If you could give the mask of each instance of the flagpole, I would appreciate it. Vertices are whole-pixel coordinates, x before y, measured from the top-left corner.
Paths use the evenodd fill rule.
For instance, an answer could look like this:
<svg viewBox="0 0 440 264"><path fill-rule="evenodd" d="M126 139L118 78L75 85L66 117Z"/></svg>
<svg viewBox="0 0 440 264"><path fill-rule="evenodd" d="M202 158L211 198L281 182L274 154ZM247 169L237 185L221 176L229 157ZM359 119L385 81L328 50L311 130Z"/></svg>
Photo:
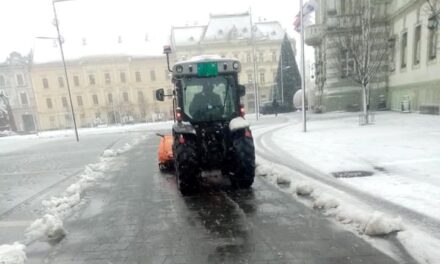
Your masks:
<svg viewBox="0 0 440 264"><path fill-rule="evenodd" d="M304 39L304 27L303 6L303 0L300 0L300 5L301 33L301 72L302 74L301 79L302 99L302 108L303 128L303 132L307 132L306 121L306 112L305 105L306 93L305 88L306 90L305 83L305 70Z"/></svg>

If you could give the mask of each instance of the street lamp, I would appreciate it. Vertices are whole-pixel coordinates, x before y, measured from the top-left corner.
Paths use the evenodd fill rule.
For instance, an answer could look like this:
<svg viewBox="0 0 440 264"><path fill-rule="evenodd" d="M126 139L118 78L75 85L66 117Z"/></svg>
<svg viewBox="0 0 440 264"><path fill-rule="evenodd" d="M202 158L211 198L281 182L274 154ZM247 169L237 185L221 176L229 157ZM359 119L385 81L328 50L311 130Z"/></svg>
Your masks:
<svg viewBox="0 0 440 264"><path fill-rule="evenodd" d="M72 116L74 125L75 134L77 142L79 142L79 139L77 127L75 115L74 111L72 98L70 88L66 65L63 48L63 43L60 32L55 3L60 2L71 1L69 0L52 0L52 3L54 15L54 23L57 30L57 35L58 35L57 39L59 44L61 54L64 70L69 99L70 103Z"/></svg>

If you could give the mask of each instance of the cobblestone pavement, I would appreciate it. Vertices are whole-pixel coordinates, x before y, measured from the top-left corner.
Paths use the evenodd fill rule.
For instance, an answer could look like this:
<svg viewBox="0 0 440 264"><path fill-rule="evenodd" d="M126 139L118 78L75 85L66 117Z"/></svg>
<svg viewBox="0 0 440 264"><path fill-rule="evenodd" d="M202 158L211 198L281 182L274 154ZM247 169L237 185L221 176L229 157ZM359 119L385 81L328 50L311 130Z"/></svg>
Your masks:
<svg viewBox="0 0 440 264"><path fill-rule="evenodd" d="M156 159L157 138L150 138L122 156L127 161L127 165L121 168L109 180L105 181L86 194L87 204L64 224L69 234L62 242L54 246L40 242L33 245L28 253L29 263L53 263L57 264L78 263L162 263L308 263L398 263L355 235L340 228L317 212L310 209L261 179L257 179L252 189L240 191L210 189L203 193L189 197L182 197L177 190L174 175L160 173L157 168Z"/></svg>

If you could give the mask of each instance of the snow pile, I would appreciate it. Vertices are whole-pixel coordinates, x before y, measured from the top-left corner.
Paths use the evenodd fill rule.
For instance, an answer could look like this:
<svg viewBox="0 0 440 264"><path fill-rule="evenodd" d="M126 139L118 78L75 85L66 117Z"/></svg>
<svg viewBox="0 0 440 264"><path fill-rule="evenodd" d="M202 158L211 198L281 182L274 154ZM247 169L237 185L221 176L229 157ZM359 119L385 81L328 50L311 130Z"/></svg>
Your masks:
<svg viewBox="0 0 440 264"><path fill-rule="evenodd" d="M47 241L56 241L61 239L67 234L63 226L63 223L61 219L58 215L47 214L42 217L36 220L27 228L25 237L28 242L30 242L34 240L43 238Z"/></svg>
<svg viewBox="0 0 440 264"><path fill-rule="evenodd" d="M402 218L398 217L394 218L390 218L379 212L374 212L367 223L364 232L366 235L375 236L388 234L394 232L403 230Z"/></svg>
<svg viewBox="0 0 440 264"><path fill-rule="evenodd" d="M250 123L242 117L236 117L230 121L229 127L231 131L232 131L248 127L250 126Z"/></svg>
<svg viewBox="0 0 440 264"><path fill-rule="evenodd" d="M290 178L284 175L278 175L276 178L276 182L278 185L289 186L291 182Z"/></svg>
<svg viewBox="0 0 440 264"><path fill-rule="evenodd" d="M103 152L102 157L114 157L118 155L118 154L115 150L111 149L107 149Z"/></svg>
<svg viewBox="0 0 440 264"><path fill-rule="evenodd" d="M301 182L296 185L295 191L297 195L307 196L311 194L313 191L313 187L309 184L305 182Z"/></svg>
<svg viewBox="0 0 440 264"><path fill-rule="evenodd" d="M122 154L130 150L131 148L132 150L132 145L131 145L128 143L126 143L123 147L119 148L116 152L118 154Z"/></svg>
<svg viewBox="0 0 440 264"><path fill-rule="evenodd" d="M16 242L14 244L10 245L4 244L6 245L0 245L0 263L3 264L24 264L26 260L26 255L24 251L25 247L26 246L20 243Z"/></svg>
<svg viewBox="0 0 440 264"><path fill-rule="evenodd" d="M333 197L329 195L320 195L318 196L317 196L313 204L313 208L319 209L323 209L328 210L328 209L337 208L340 204L340 202Z"/></svg>
<svg viewBox="0 0 440 264"><path fill-rule="evenodd" d="M100 162L86 165L83 173L79 177L78 181L70 185L60 197L52 197L48 200L44 200L42 203L46 210L46 213L43 217L36 220L28 227L25 234L26 240L28 242L39 239L47 241L54 241L62 239L67 234L63 227L63 219L70 215L73 209L81 203L82 199L82 195L84 191L95 185L98 180L104 177L104 173L109 169L110 163L113 159L114 153L118 153L121 149L116 151L112 150L105 150L101 158ZM126 151L130 145L126 144L121 151Z"/></svg>

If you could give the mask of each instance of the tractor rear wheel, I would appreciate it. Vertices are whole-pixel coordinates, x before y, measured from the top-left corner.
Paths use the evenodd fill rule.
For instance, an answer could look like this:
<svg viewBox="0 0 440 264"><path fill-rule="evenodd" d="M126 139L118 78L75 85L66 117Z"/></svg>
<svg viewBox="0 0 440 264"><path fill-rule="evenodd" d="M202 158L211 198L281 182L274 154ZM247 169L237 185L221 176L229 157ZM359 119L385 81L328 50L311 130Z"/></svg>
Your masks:
<svg viewBox="0 0 440 264"><path fill-rule="evenodd" d="M195 144L187 140L184 144L177 143L175 147L174 153L175 157L175 163L176 179L178 187L182 195L189 195L193 193L197 190L199 186L198 177L199 172L198 168Z"/></svg>
<svg viewBox="0 0 440 264"><path fill-rule="evenodd" d="M233 174L229 177L234 188L243 188L245 189L250 188L254 181L255 173L255 151L254 146L253 139L248 137L238 137L233 140L234 154L234 161L235 167L233 170Z"/></svg>

